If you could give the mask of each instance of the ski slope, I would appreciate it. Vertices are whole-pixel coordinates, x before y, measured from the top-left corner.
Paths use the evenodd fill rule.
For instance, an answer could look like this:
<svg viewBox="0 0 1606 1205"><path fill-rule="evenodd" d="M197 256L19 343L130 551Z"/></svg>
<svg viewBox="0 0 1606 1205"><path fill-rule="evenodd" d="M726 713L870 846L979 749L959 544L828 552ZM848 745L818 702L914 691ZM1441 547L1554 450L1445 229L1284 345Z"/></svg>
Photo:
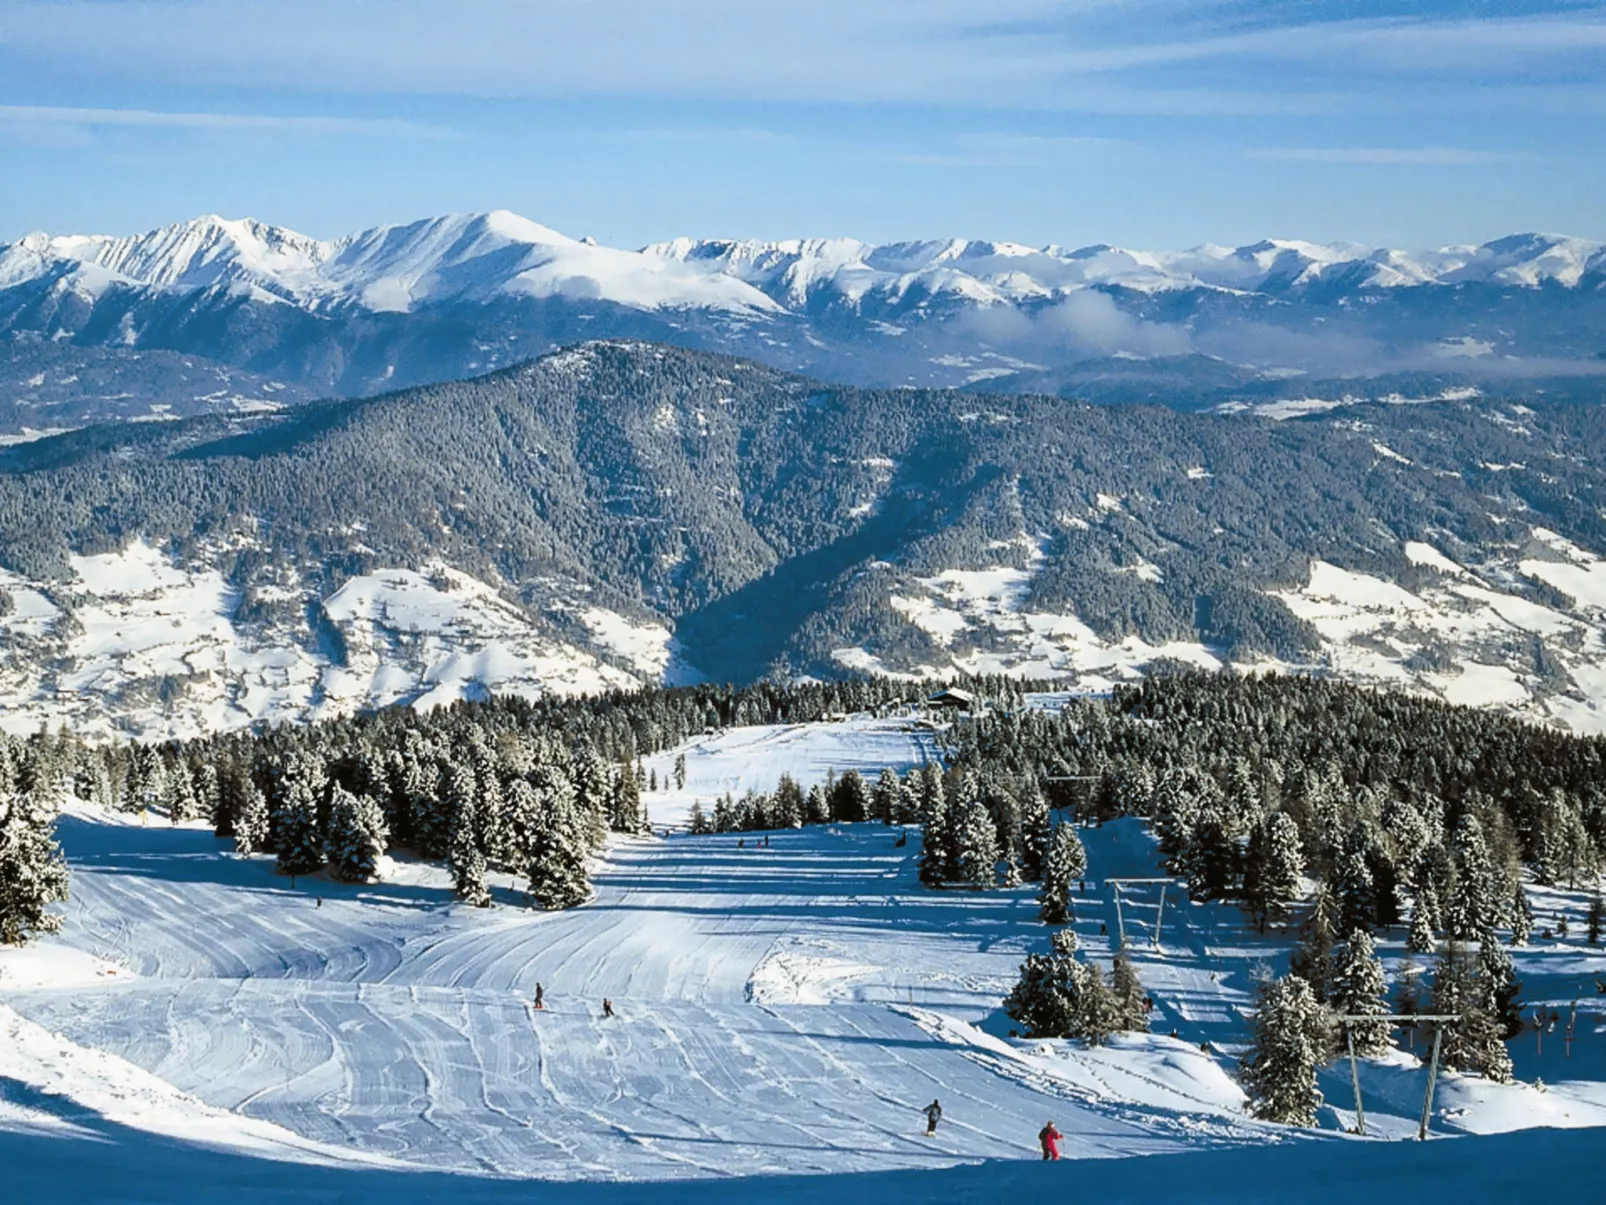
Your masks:
<svg viewBox="0 0 1606 1205"><path fill-rule="evenodd" d="M1152 1035L1127 1035L1093 1052L1067 1042L1011 1040L999 1005L1025 953L1045 941L1029 891L923 891L914 874L918 844L874 823L752 835L614 840L595 866L596 900L569 913L533 913L504 877L490 911L457 906L440 868L399 860L385 883L365 887L275 876L270 858L239 858L206 831L78 810L60 824L75 878L63 933L23 951L0 951L0 1081L0 1159L117 1178L119 1196L33 1171L25 1200L165 1199L134 1166L214 1184L219 1198L284 1201L313 1187L339 1199L499 1200L532 1177L568 1198L676 1200L676 1181L775 1200L883 1196L890 1200L992 1200L1002 1183L1044 1192L1033 1136L1046 1119L1058 1123L1078 1186L1211 1200L1330 1200L1319 1174L1309 1196L1244 1193L1247 1181L1324 1167L1350 1178L1447 1174L1443 1143L1353 1145L1344 1068L1328 1073L1324 1133L1301 1134L1248 1121L1232 1077L1256 964L1285 957L1287 938L1251 933L1236 909L1169 900L1159 947L1148 945L1157 899L1134 887L1121 910L1141 978L1157 1000ZM1606 1033L1588 1007L1574 1059L1548 1047L1543 1063L1514 1043L1519 1076L1542 1074L1549 1088L1444 1078L1434 1132L1606 1125ZM919 758L926 738L883 721L732 732L687 745L687 798L746 773L755 787L784 771L809 784L839 755ZM1153 841L1132 821L1083 830L1092 865L1075 928L1092 958L1105 960L1118 923L1106 877L1155 873ZM1370 1132L1396 1139L1413 1127L1424 1074L1402 1054L1363 1067ZM1528 999L1566 1000L1592 961L1573 924L1573 936L1519 953ZM1585 1175L1590 1135L1532 1134L1494 1140ZM1583 907L1577 892L1535 897L1541 917ZM935 1096L944 1103L944 1124L928 1139L920 1109ZM530 1008L535 983L544 984L547 1009ZM729 1191L709 1182L759 1177Z"/></svg>

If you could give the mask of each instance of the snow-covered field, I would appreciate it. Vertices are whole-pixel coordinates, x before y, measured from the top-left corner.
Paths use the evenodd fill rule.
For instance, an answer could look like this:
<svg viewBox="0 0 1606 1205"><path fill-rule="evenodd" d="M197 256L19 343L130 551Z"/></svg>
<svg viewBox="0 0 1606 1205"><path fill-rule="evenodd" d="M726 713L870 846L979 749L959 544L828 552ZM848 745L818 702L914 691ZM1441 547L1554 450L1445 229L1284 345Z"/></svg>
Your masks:
<svg viewBox="0 0 1606 1205"><path fill-rule="evenodd" d="M138 539L119 552L71 557L72 581L56 605L41 586L0 570L0 588L12 597L11 612L0 616L0 632L12 638L0 654L0 729L25 733L65 721L88 737L131 732L149 739L181 738L263 722L297 722L406 700L429 705L488 695L592 692L683 678L667 628L584 603L556 605L543 616L510 603L494 587L442 564L416 570L386 569L351 578L325 599L287 572L283 582L255 585L245 599L212 567L183 565ZM248 622L241 618L244 607L279 608L275 617Z"/></svg>
<svg viewBox="0 0 1606 1205"><path fill-rule="evenodd" d="M922 891L913 873L918 844L874 823L773 833L768 846L732 835L615 840L596 868L597 899L569 913L534 914L505 879L490 912L453 905L440 869L404 861L375 887L277 878L267 857L238 858L206 831L78 811L61 822L75 881L62 935L0 955L0 1159L23 1172L24 1200L181 1200L242 1199L504 1199L537 1177L566 1199L679 1200L727 1192L769 1199L995 1200L1006 1187L1035 1194L1069 1182L1122 1199L1332 1200L1335 1187L1482 1166L1481 1144L1358 1142L1337 1132L1350 1121L1346 1074L1334 1068L1321 1133L1299 1134L1246 1120L1231 1076L1254 965L1287 943L1255 936L1235 910L1169 902L1160 948L1146 947L1156 902L1136 887L1122 911L1144 982L1157 1000L1153 1033L1091 1052L1069 1043L1012 1040L998 1006L1024 953L1045 941L1028 892ZM1544 1056L1514 1044L1519 1076L1542 1075L1548 1090L1444 1078L1434 1121L1436 1133L1606 1124L1606 1033L1588 998L1570 1059L1549 1038ZM922 744L887 721L741 731L687 745L687 792L720 791L749 756L754 787L786 771L808 786L835 757L919 759ZM1154 872L1152 841L1133 823L1085 830L1093 880L1077 904L1082 944L1104 959L1117 921L1104 876ZM1518 952L1526 999L1568 1003L1593 965L1575 922L1572 937ZM1386 1139L1412 1129L1425 1074L1402 1057L1365 1067L1369 1128ZM1549 1178L1585 1175L1600 1140L1544 1133L1485 1139L1489 1159L1544 1158ZM1051 1117L1066 1134L1075 1169L1033 1167L1035 1131ZM1579 892L1535 898L1541 923L1558 909L1581 911ZM945 1122L928 1140L919 1111L934 1096L944 1102ZM1528 1200L1507 1168L1476 1181ZM547 1010L529 1007L536 982L545 985Z"/></svg>
<svg viewBox="0 0 1606 1205"><path fill-rule="evenodd" d="M1606 733L1606 559L1542 527L1519 533L1507 561L1465 567L1433 543L1406 541L1401 548L1406 560L1430 574L1414 591L1377 576L1314 560L1304 584L1273 593L1295 616L1312 624L1320 647L1307 659L1296 663L1266 657L1233 665L1238 670L1331 674L1344 680L1416 692L1459 704L1495 708L1583 733ZM903 665L857 647L834 650L839 665L863 672L938 678L958 672L1062 679L1077 693L1106 693L1117 682L1138 680L1155 661L1184 662L1210 671L1223 667L1225 653L1192 640L1152 644L1135 635L1116 640L1101 636L1080 616L1033 609L1029 594L1040 559L1028 554L1026 566L947 571L909 583L918 590L890 596L890 608L934 640L945 654L934 661ZM1085 525L1120 513L1124 500L1100 494L1085 516L1062 516L1064 523ZM1566 597L1546 606L1521 592L1524 581L1550 587ZM1143 561L1120 570L1148 580L1161 580L1164 566ZM1037 544L1023 534L1018 541L1034 552ZM1385 460L1396 455L1379 444Z"/></svg>

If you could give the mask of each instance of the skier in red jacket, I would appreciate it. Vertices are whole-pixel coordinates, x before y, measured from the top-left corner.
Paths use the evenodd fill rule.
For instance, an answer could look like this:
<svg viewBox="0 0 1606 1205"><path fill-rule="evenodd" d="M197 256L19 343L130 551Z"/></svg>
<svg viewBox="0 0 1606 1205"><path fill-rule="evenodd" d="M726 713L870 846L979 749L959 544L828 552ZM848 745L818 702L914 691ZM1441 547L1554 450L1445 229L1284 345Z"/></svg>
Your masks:
<svg viewBox="0 0 1606 1205"><path fill-rule="evenodd" d="M1057 1161L1060 1157L1058 1144L1063 1136L1051 1120L1043 1127L1038 1136L1041 1145L1043 1161L1052 1160Z"/></svg>

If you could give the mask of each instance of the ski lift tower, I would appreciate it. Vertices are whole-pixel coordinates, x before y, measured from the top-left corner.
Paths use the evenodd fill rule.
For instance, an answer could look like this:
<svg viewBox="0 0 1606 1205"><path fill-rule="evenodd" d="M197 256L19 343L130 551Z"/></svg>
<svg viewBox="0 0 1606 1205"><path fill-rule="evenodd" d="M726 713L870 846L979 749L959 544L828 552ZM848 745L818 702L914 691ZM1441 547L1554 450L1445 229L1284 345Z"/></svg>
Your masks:
<svg viewBox="0 0 1606 1205"><path fill-rule="evenodd" d="M1119 949L1126 949L1123 912L1121 905L1123 887L1130 885L1160 885L1160 892L1152 944L1156 950L1160 950L1160 937L1167 887L1171 885L1183 885L1183 880L1166 877L1123 877L1104 880L1111 886L1117 915Z"/></svg>
<svg viewBox="0 0 1606 1205"><path fill-rule="evenodd" d="M1334 1018L1344 1025L1355 1100L1356 1133L1365 1136L1365 1120L1358 1074L1358 1061L1354 1047L1352 1023L1360 1022L1379 1022L1400 1023L1429 1021L1435 1023L1429 1074L1418 1134L1419 1140L1426 1140L1438 1073L1443 1025L1460 1023L1462 1014L1373 1014L1351 1015L1346 1014Z"/></svg>

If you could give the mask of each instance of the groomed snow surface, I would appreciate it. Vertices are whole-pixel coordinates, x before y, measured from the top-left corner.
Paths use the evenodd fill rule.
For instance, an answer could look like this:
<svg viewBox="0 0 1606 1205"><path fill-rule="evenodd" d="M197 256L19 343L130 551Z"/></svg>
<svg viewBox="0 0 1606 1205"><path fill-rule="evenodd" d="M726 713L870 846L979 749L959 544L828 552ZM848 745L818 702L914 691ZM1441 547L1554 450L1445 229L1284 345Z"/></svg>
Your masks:
<svg viewBox="0 0 1606 1205"><path fill-rule="evenodd" d="M1322 1131L1308 1135L1248 1121L1230 1070L1243 1039L1252 968L1288 942L1251 933L1236 910L1168 901L1166 929L1152 946L1153 889L1133 888L1123 910L1141 978L1157 1000L1153 1036L1128 1035L1095 1052L1067 1042L1011 1040L999 1006L1025 953L1046 941L1028 891L923 891L914 876L919 842L873 823L753 835L615 840L597 864L594 902L557 915L526 910L517 885L499 878L491 911L454 905L442 869L399 859L385 883L356 887L305 877L292 889L265 857L239 858L207 831L76 810L60 826L75 875L63 933L20 951L0 950L0 1158L21 1201L527 1200L531 1191L566 1200L1000 1200L1017 1193L1100 1191L1112 1199L1335 1200L1368 1183L1502 1191L1502 1200L1541 1200L1590 1181L1600 1135L1541 1132L1426 1145L1394 1141L1413 1131L1425 1075L1403 1054L1363 1068L1371 1142L1348 1139L1347 1075L1331 1071ZM878 757L903 767L928 755L922 730L896 721L739 730L688 744L686 789L648 797L662 811L734 783L767 786L784 771L808 786L835 755L869 773ZM1434 1117L1437 1134L1606 1124L1606 1035L1588 998L1571 1060L1550 1039L1542 1061L1525 1041L1513 1044L1519 1076L1543 1075L1549 1090L1445 1077ZM1117 921L1104 876L1154 873L1153 841L1131 821L1085 830L1093 878L1077 905L1082 946L1102 962ZM1583 893L1535 893L1541 924L1561 909L1573 914L1572 937L1517 952L1527 999L1567 1005L1598 961L1579 939ZM1068 1166L1038 1166L1033 1135L1050 1118L1066 1133ZM935 1096L946 1112L936 1137L927 1139L919 1110ZM545 985L547 1009L529 1006L536 982Z"/></svg>

